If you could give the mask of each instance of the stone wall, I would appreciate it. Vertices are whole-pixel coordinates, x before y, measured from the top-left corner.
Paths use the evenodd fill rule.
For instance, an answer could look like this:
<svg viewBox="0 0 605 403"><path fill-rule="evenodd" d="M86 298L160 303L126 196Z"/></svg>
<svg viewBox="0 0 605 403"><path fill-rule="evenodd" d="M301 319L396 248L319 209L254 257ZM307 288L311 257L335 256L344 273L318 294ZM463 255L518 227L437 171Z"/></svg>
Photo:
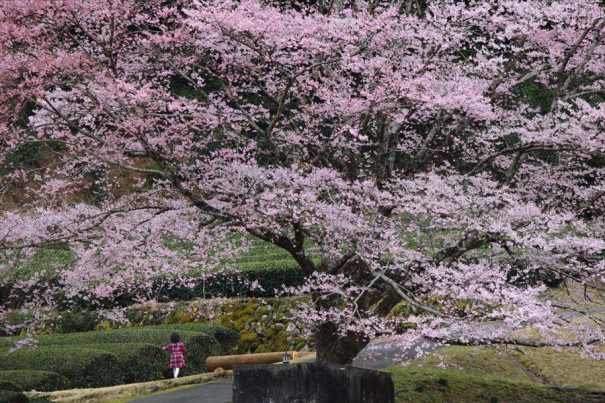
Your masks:
<svg viewBox="0 0 605 403"><path fill-rule="evenodd" d="M57 312L48 312L43 319L33 319L34 334L79 332L93 330L109 330L123 327L196 323L207 323L219 325L236 330L242 337L236 353L270 352L289 350L306 351L314 348L314 338L305 326L296 320L295 307L309 297L284 297L282 298L208 299L180 302L137 304L121 310L109 311Z"/></svg>
<svg viewBox="0 0 605 403"><path fill-rule="evenodd" d="M238 353L248 353L293 350L304 351L314 348L313 337L305 326L298 321L293 313L295 306L306 298L275 298L265 299L261 298L220 300L200 300L188 302L176 303L138 305L127 308L126 317L133 326L181 323L211 323L223 326L238 331L241 337ZM101 326L115 326L115 324L107 323Z"/></svg>

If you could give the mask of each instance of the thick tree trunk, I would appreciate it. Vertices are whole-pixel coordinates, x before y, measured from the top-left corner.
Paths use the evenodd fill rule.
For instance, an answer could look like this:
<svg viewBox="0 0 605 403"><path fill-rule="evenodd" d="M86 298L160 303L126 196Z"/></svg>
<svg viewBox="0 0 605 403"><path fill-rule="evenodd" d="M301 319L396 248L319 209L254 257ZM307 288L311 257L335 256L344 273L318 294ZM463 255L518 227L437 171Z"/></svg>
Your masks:
<svg viewBox="0 0 605 403"><path fill-rule="evenodd" d="M351 332L344 335L339 334L337 324L328 322L317 326L315 330L315 342L318 362L329 362L339 364L349 364L370 341L367 335ZM391 290L387 284L375 285L373 289L364 293L357 299L357 305L362 313L371 313L382 316L386 315L401 299L398 295ZM344 273L351 277L357 285L366 286L372 282L374 276L365 264L357 258L342 257L341 262L329 262L337 268L325 271L333 273ZM338 297L325 299L320 295L314 295L317 309L321 311L336 307L342 302ZM324 267L329 266L324 260Z"/></svg>
<svg viewBox="0 0 605 403"><path fill-rule="evenodd" d="M334 323L324 323L316 328L315 335L315 339L317 355L316 362L327 362L339 364L350 364L360 351L368 344L369 340L366 336L350 333L343 337L338 334L337 327Z"/></svg>

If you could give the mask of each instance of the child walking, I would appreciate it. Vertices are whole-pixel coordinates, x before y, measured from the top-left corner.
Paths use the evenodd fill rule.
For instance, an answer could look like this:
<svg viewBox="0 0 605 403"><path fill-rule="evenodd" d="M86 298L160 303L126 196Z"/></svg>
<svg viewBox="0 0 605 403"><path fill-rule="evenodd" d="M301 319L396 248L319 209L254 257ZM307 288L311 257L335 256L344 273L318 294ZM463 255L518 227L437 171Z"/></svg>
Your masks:
<svg viewBox="0 0 605 403"><path fill-rule="evenodd" d="M173 369L174 378L177 378L180 369L186 366L184 358L185 350L184 344L180 339L180 335L177 333L173 333L170 337L171 344L163 347L163 349L170 352L170 359L169 368Z"/></svg>

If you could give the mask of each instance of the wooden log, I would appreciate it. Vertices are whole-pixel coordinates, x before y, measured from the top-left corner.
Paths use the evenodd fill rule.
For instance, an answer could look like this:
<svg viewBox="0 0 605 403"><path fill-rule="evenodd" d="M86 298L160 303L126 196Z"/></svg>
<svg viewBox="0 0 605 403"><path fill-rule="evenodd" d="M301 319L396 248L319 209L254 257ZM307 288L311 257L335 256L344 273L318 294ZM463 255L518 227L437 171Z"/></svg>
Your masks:
<svg viewBox="0 0 605 403"><path fill-rule="evenodd" d="M270 352L268 353L263 353L247 354L223 356L211 356L207 358L206 363L207 369L209 372L213 372L219 368L226 370L232 369L236 365L245 365L268 364L281 362L283 357L284 352ZM291 359L302 358L313 353L311 352L303 352L289 351L289 354L293 357Z"/></svg>

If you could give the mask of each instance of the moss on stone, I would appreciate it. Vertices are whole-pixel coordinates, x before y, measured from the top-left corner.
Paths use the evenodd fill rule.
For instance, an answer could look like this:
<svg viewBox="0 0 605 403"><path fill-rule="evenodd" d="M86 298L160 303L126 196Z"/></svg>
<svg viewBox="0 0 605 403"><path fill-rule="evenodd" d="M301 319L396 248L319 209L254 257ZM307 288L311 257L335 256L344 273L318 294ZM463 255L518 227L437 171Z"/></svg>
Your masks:
<svg viewBox="0 0 605 403"><path fill-rule="evenodd" d="M102 323L96 326L94 330L96 331L111 330L117 328L117 325L112 323L108 321L103 321Z"/></svg>
<svg viewBox="0 0 605 403"><path fill-rule="evenodd" d="M287 348L313 348L313 337L302 336L305 327L295 319L296 315L294 312L299 303L308 301L309 297L290 297L288 298L261 298L218 300L200 300L177 303L158 303L134 305L127 308L125 314L132 326L167 325L195 323L206 323L219 325L239 332L253 332L257 335L254 339L250 337L238 347L236 353L245 353L265 351L281 351ZM99 320L94 330L109 330L124 327L123 323L115 321ZM285 330L289 328L290 332Z"/></svg>
<svg viewBox="0 0 605 403"><path fill-rule="evenodd" d="M260 337L259 336L257 333L249 331L245 331L241 333L241 340L245 342L251 342L256 340Z"/></svg>
<svg viewBox="0 0 605 403"><path fill-rule="evenodd" d="M266 329L265 333L265 337L269 339L273 338L276 334L276 330L275 325L271 325L270 327Z"/></svg>
<svg viewBox="0 0 605 403"><path fill-rule="evenodd" d="M253 299L248 300L244 309L244 313L252 315L256 313L256 311L259 306L259 304L257 303L255 298L251 298Z"/></svg>
<svg viewBox="0 0 605 403"><path fill-rule="evenodd" d="M256 348L255 353L261 353L270 352L272 351L271 346L272 345L265 344L261 344Z"/></svg>
<svg viewBox="0 0 605 403"><path fill-rule="evenodd" d="M181 308L177 309L172 316L172 322L170 323L178 323L180 324L191 323L193 320L191 313L186 311L185 311L182 306Z"/></svg>

